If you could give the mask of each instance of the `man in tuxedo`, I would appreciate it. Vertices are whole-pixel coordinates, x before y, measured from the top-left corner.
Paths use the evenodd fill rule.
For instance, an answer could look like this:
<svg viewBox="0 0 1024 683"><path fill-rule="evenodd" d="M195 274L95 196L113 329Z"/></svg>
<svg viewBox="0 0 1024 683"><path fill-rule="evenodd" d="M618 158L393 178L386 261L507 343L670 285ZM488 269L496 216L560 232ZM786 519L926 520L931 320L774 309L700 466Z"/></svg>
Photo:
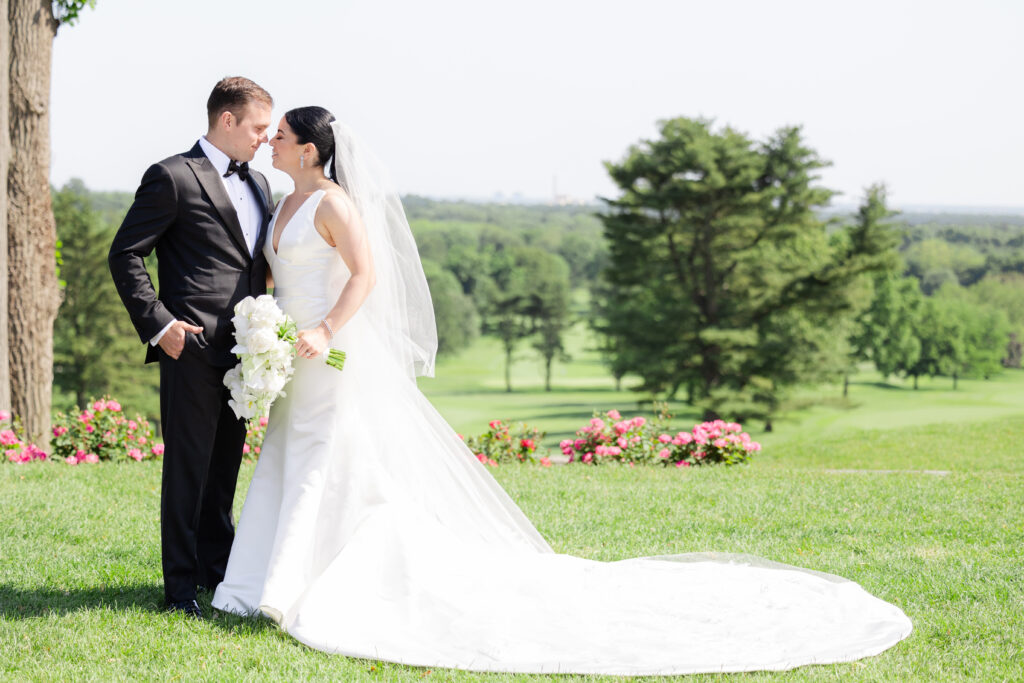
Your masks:
<svg viewBox="0 0 1024 683"><path fill-rule="evenodd" d="M234 346L232 319L234 306L240 299L265 293L267 264L262 252L270 216L271 192L265 176L247 168L259 147L268 140L272 99L265 90L247 78L231 77L216 84L207 103L209 130L190 150L155 163L145 172L134 200L111 245L108 261L117 289L143 342L147 344L146 363L159 360L162 429L165 443L161 499L161 544L166 608L201 618L196 588L213 590L223 578L234 534L232 506L246 429L228 405L229 393L223 384L224 373L238 361L229 350ZM159 295L149 276L143 259L155 249L158 261Z"/></svg>

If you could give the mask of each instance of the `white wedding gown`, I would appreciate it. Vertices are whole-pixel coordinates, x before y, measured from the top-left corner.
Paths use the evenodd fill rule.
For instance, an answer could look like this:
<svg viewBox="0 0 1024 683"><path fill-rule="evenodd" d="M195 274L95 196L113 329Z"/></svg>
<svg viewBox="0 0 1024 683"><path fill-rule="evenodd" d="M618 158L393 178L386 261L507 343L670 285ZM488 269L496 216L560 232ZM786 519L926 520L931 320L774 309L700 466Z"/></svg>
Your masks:
<svg viewBox="0 0 1024 683"><path fill-rule="evenodd" d="M488 671L556 673L655 674L786 669L805 664L849 661L882 652L910 634L912 625L903 612L842 578L743 556L691 555L599 562L556 553L405 374L384 351L372 327L357 313L337 334L331 345L348 353L341 373L317 359L296 358L294 378L271 410L266 437L244 505L225 578L214 593L214 608L239 614L265 613L300 642L327 652L414 665ZM279 305L303 328L314 328L335 302L349 274L338 254L316 232L312 221L322 191L307 199L284 229L276 255L269 237L265 249L274 277Z"/></svg>

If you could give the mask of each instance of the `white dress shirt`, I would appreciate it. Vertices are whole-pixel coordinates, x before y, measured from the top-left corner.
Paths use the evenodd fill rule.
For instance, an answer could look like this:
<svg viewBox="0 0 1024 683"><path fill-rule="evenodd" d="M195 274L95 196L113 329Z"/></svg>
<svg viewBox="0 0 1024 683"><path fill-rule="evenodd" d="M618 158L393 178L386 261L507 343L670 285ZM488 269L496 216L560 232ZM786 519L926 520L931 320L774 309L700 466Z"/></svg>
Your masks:
<svg viewBox="0 0 1024 683"><path fill-rule="evenodd" d="M253 254L262 221L262 208L252 187L241 179L237 172L228 177L224 177L231 160L225 153L211 143L204 136L199 139L199 144L220 178L236 212L249 253ZM151 345L156 346L167 331L176 321L172 321L150 340Z"/></svg>

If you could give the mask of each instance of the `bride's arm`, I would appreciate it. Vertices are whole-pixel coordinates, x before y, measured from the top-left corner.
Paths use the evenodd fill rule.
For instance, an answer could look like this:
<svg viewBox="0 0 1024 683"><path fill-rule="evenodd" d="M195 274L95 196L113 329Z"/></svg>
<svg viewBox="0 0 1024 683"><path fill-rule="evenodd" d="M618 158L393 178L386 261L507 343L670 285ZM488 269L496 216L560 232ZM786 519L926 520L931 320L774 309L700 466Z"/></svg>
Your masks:
<svg viewBox="0 0 1024 683"><path fill-rule="evenodd" d="M329 192L322 200L316 212L315 224L322 237L336 248L351 274L336 303L325 317L326 325L322 323L313 329L298 331L297 354L306 357L314 357L325 351L332 335L327 327L336 332L357 312L375 284L375 271L371 252L363 223L351 200L343 192Z"/></svg>

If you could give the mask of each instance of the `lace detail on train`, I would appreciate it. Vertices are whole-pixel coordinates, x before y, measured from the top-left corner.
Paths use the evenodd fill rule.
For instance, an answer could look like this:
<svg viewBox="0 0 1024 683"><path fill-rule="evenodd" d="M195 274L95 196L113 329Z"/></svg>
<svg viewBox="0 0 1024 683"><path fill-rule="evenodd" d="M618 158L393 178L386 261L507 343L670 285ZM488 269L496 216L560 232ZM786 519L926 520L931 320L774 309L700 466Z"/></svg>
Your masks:
<svg viewBox="0 0 1024 683"><path fill-rule="evenodd" d="M841 578L744 556L701 554L599 562L556 553L391 357L371 326L357 314L336 335L331 345L348 353L343 372L327 367L322 359L296 359L293 378L271 410L265 441L243 508L225 578L212 601L217 609L242 614L264 613L302 643L327 652L425 666L491 671L636 675L784 669L805 664L847 661L882 652L910 634L912 625L902 611ZM265 249L281 307L303 327L315 325L335 302L349 275L343 262L312 224L321 197L309 197L284 228L276 254L272 245L275 214Z"/></svg>

